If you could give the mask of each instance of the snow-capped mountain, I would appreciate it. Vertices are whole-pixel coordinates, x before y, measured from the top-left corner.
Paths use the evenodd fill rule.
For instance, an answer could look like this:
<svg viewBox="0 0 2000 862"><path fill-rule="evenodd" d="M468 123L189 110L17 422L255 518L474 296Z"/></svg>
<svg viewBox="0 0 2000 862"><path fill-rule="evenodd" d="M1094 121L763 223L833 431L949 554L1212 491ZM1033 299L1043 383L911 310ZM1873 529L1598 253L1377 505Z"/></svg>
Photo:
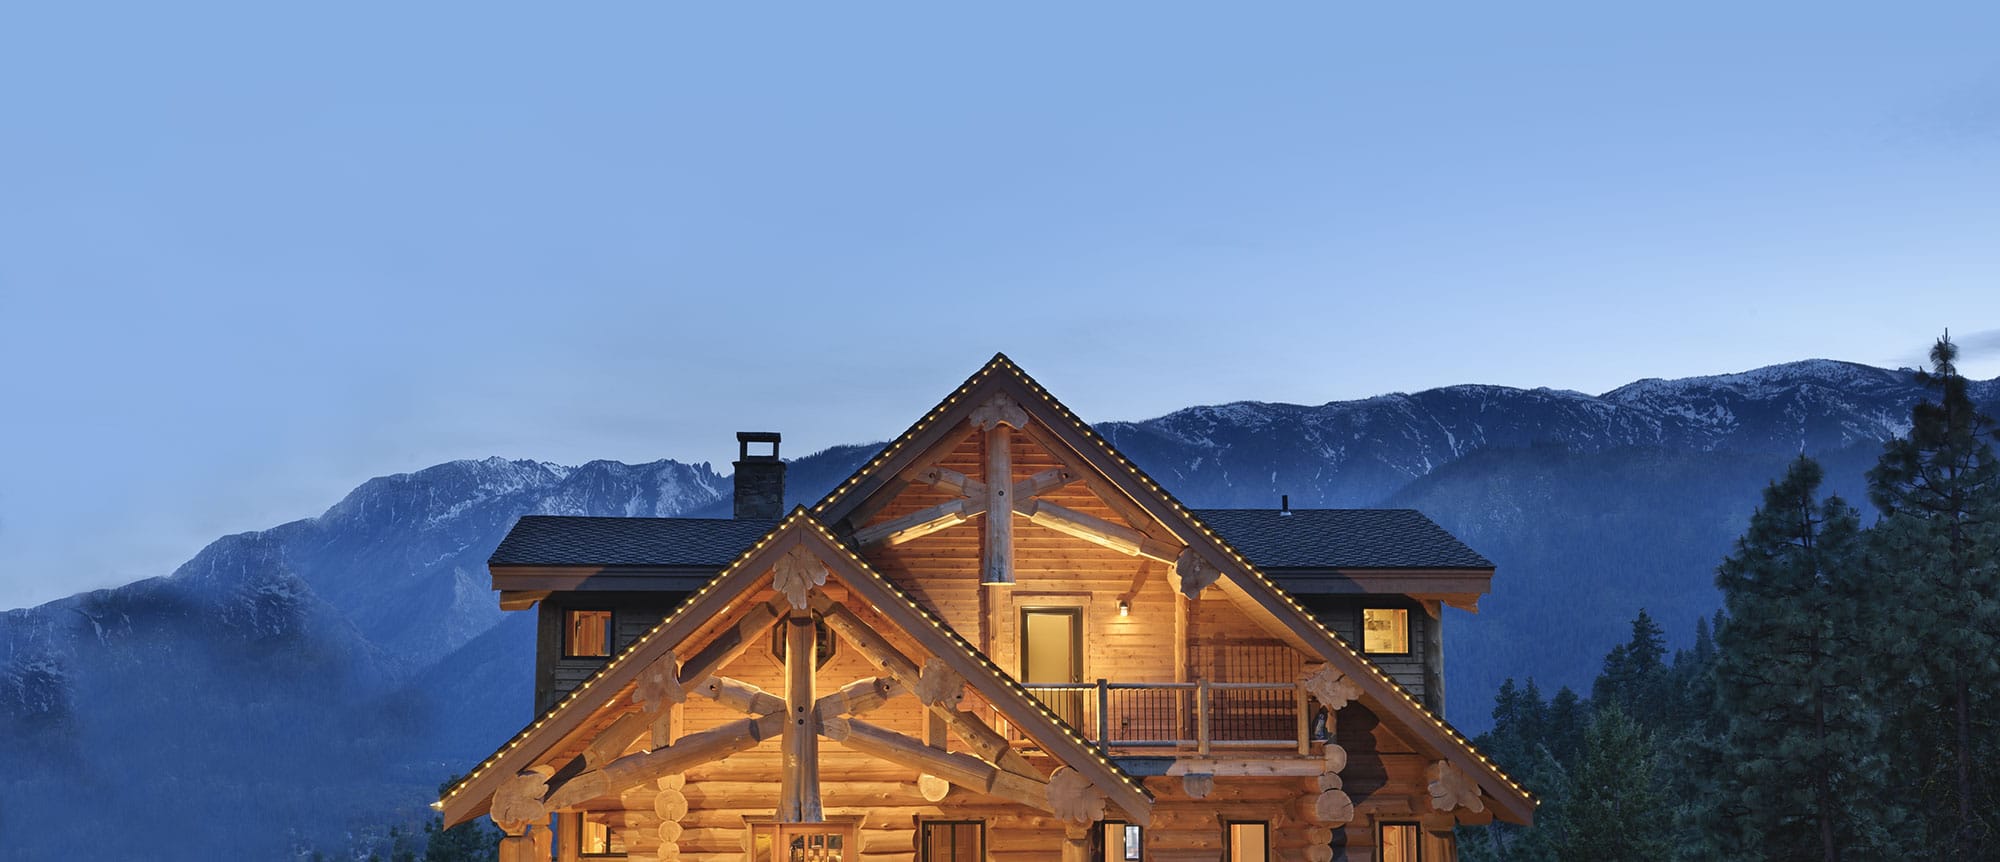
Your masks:
<svg viewBox="0 0 2000 862"><path fill-rule="evenodd" d="M370 480L318 517L219 539L171 575L0 614L0 762L27 764L0 779L0 854L75 853L66 829L21 831L23 821L75 826L114 805L131 826L185 831L187 823L220 823L209 838L173 844L200 859L233 852L263 858L304 847L339 848L367 829L419 816L431 790L528 720L532 615L502 615L490 590L483 562L515 518L525 514L640 515L727 514L731 483L704 464L593 462L575 467L490 457ZM1273 506L1287 493L1295 506L1416 506L1499 563L1495 590L1476 619L1453 611L1446 621L1452 718L1475 730L1501 677L1535 674L1546 687L1587 684L1597 659L1642 606L1681 636L1716 603L1711 574L1767 482L1801 451L1825 460L1833 489L1861 501L1861 476L1884 440L1906 429L1910 406L1924 394L1907 372L1815 359L1722 376L1641 381L1601 394L1470 385L1313 406L1250 402L1190 408L1142 422L1104 422L1098 429L1185 501L1198 507ZM787 502L811 502L879 448L845 446L790 462ZM161 858L162 844L141 840L131 847L103 845L104 854ZM1975 383L1974 395L1990 412L2000 408L2000 380ZM56 835L45 848L14 836Z"/></svg>

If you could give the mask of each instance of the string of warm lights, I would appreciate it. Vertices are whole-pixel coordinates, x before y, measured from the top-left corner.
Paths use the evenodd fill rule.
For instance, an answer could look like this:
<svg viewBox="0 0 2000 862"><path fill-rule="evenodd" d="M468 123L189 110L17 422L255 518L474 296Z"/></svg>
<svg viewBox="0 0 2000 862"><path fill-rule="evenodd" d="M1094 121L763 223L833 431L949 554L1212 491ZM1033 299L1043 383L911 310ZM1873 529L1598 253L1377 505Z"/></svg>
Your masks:
<svg viewBox="0 0 2000 862"><path fill-rule="evenodd" d="M1111 774L1151 801L1153 795L1064 720L950 627L837 538L815 515L826 511L918 437L995 370L1004 369L1140 483L1163 499L1186 524L1195 529L1271 595L1287 604L1321 636L1441 732L1471 753L1492 776L1538 806L1540 802L1496 765L1467 738L1319 620L1307 608L1216 533L1178 499L1138 467L1003 354L997 355L840 485L807 510L799 507L683 602L681 606L528 725L448 791L433 807L442 807L573 702L625 664L646 644L695 607L702 596L714 589L801 518L858 570L889 590L903 604L975 659L990 677L1021 702L1038 712L1082 753L1106 767Z"/></svg>
<svg viewBox="0 0 2000 862"><path fill-rule="evenodd" d="M828 529L801 506L689 597L674 613L662 620L530 724L443 795L433 807L440 808L559 713L639 653L641 647L682 616L690 611L702 596L718 586L795 523L803 522L858 570L888 591L906 607L950 640L1023 705L1034 709L1074 743L1075 749L1107 768L1108 772L1151 802L1154 796L1113 761L1103 755L1076 730L1020 685L962 636L845 545Z"/></svg>
<svg viewBox="0 0 2000 862"><path fill-rule="evenodd" d="M620 651L618 655L537 717L447 791L433 807L438 809L456 796L536 731L545 725L568 706L626 663L659 633L688 613L698 604L702 596L712 591L746 562L776 539L788 525L800 516L801 512L794 512L792 516L777 525L740 554L716 576L692 593L670 614L640 637Z"/></svg>
<svg viewBox="0 0 2000 862"><path fill-rule="evenodd" d="M1305 606L1259 569L1163 487L1098 434L1003 353L998 353L982 368L864 466L814 506L814 513L823 513L911 441L985 378L1001 368L1053 410L1144 486L1167 502L1188 525L1194 528L1274 596L1290 606L1317 631L1433 725L1475 757L1492 776L1539 806L1538 800L1474 746L1471 740L1429 709L1402 686L1316 618Z"/></svg>
<svg viewBox="0 0 2000 862"><path fill-rule="evenodd" d="M822 522L808 516L805 521L856 567L896 597L906 609L914 612L949 639L966 655L977 661L990 677L1014 695L1017 701L1037 711L1076 745L1078 752L1087 755L1105 767L1115 776L1151 801L1154 797L1135 779L1093 745L1076 729L1052 710L946 623L843 543ZM801 507L796 514L806 514Z"/></svg>

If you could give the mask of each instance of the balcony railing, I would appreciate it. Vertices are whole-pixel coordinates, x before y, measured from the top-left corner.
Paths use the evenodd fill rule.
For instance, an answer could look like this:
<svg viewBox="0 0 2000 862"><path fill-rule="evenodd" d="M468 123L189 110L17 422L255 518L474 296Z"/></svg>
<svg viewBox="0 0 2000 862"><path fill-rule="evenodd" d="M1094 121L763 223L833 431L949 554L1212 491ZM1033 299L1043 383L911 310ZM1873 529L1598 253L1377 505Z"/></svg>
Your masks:
<svg viewBox="0 0 2000 862"><path fill-rule="evenodd" d="M1024 686L1102 750L1191 749L1203 756L1215 749L1293 749L1301 755L1310 753L1315 705L1302 683L1220 682L1155 683L1121 683L1100 679L1094 683L1072 684L1031 683Z"/></svg>

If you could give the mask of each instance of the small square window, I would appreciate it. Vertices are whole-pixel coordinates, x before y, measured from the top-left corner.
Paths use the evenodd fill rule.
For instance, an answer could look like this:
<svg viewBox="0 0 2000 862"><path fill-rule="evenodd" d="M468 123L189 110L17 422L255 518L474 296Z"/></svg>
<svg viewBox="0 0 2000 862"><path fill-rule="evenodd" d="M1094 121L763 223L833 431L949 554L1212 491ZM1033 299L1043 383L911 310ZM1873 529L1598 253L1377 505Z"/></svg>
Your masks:
<svg viewBox="0 0 2000 862"><path fill-rule="evenodd" d="M1363 651L1372 654L1408 654L1410 650L1409 613L1407 609L1393 608L1367 608L1362 611L1363 633Z"/></svg>
<svg viewBox="0 0 2000 862"><path fill-rule="evenodd" d="M564 657L587 658L610 657L612 650L612 613L608 610L569 610L567 614L564 648Z"/></svg>

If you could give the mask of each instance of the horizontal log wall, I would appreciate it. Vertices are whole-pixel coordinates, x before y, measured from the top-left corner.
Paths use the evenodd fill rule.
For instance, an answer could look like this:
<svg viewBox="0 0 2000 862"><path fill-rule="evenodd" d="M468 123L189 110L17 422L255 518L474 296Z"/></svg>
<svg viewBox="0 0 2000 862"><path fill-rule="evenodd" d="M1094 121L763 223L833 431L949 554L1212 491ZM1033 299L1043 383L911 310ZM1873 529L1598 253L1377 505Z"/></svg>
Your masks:
<svg viewBox="0 0 2000 862"><path fill-rule="evenodd" d="M1084 610L1085 642L1083 678L1133 682L1178 682L1184 653L1175 636L1175 597L1165 564L1132 556L1014 517L1015 585L984 589L977 584L983 537L981 514L962 523L902 544L870 547L863 552L878 569L933 610L1013 676L1020 673L1018 630L1022 607L1080 607ZM869 519L870 524L889 521L957 498L955 494L914 483ZM1042 495L1041 499L1119 525L1132 526L1079 481ZM1063 465L1027 434L1013 435L1011 483ZM1246 638L1271 636L1214 590L1200 603L1223 609L1210 630ZM978 435L964 441L938 465L988 482ZM1119 599L1129 601L1129 616L1118 615Z"/></svg>

